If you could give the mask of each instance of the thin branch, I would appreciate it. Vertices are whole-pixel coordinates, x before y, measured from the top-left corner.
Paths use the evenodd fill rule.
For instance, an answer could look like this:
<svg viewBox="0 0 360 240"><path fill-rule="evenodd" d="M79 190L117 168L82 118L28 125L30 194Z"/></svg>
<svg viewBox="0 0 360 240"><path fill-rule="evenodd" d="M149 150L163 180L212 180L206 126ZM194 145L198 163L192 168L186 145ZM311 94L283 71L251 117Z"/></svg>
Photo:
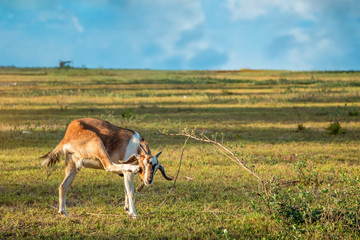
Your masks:
<svg viewBox="0 0 360 240"><path fill-rule="evenodd" d="M115 204L116 205L112 208L105 211L108 212L112 211L120 206L126 205L125 204L125 200L122 201L122 202Z"/></svg>
<svg viewBox="0 0 360 240"><path fill-rule="evenodd" d="M180 157L178 170L176 176L174 180L174 184L173 185L166 194L166 196L164 200L162 201L156 209L144 216L148 216L151 215L157 211L167 200L169 196L169 195L175 188L176 184L179 174L181 167L183 155L185 148L187 143L190 138L189 136L185 141L182 149Z"/></svg>
<svg viewBox="0 0 360 240"><path fill-rule="evenodd" d="M143 216L144 217L152 215L154 213L163 206L163 205L167 200L169 196L169 195L173 190L175 188L174 186L170 188L170 189L166 194L166 196L163 201L159 204L157 208L151 212Z"/></svg>
<svg viewBox="0 0 360 240"><path fill-rule="evenodd" d="M130 217L128 215L114 214L110 214L96 213L92 213L86 212L87 215L100 216L113 216L126 218Z"/></svg>
<svg viewBox="0 0 360 240"><path fill-rule="evenodd" d="M50 170L46 169L47 173L47 176L44 182L46 183L47 182L49 178L52 174L57 168L57 166L55 165L52 170Z"/></svg>
<svg viewBox="0 0 360 240"><path fill-rule="evenodd" d="M195 140L213 144L224 151L220 151L226 156L231 159L252 175L257 178L257 179L261 185L264 191L266 196L268 195L268 192L265 184L261 177L255 172L253 171L244 164L233 152L219 142L209 139L207 136L202 133L201 132L200 137L196 135L195 131L191 133L187 130L189 129L184 129L184 131L180 133L167 133L163 131L158 131L161 133L165 135L172 136L183 136L194 139Z"/></svg>
<svg viewBox="0 0 360 240"><path fill-rule="evenodd" d="M220 228L222 229L223 228L223 224L220 218L214 211L210 210L205 210L203 211L198 212L201 213L212 213L219 221L221 225Z"/></svg>
<svg viewBox="0 0 360 240"><path fill-rule="evenodd" d="M215 146L218 150L218 151L228 158L235 163L237 163L238 165L238 161L234 160L232 157L225 153L222 149L217 146Z"/></svg>
<svg viewBox="0 0 360 240"><path fill-rule="evenodd" d="M179 165L178 170L176 176L174 180L174 184L173 186L175 187L177 180L181 167L183 155L185 148L185 147L187 143L190 138L189 136L185 141L184 143L180 157Z"/></svg>

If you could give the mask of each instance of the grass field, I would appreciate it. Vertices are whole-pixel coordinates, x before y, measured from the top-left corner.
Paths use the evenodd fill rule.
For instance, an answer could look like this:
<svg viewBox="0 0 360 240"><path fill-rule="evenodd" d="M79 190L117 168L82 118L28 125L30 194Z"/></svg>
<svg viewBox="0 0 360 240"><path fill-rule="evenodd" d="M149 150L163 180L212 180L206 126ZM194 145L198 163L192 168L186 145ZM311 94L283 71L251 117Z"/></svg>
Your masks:
<svg viewBox="0 0 360 240"><path fill-rule="evenodd" d="M45 238L86 239L90 238L131 239L274 239L360 239L360 72L305 72L248 70L236 71L176 71L81 69L36 69L0 68L0 217L1 221L0 238L20 239ZM77 176L68 194L67 203L68 218L58 215L58 187L64 176L64 161L54 169L41 168L39 157L54 148L63 137L67 125L71 120L82 117L93 117L107 120L117 125L135 130L144 136L153 152L163 150L160 160L165 167L169 176L176 176L184 137L161 135L158 130L177 132L187 127L211 137L217 133L227 146L241 158L246 165L261 176L268 190L266 195L254 177L220 153L213 145L190 140L186 146L178 180L174 191L166 195L173 184L157 174L153 186L144 189L136 197L136 210L141 217L136 220L130 219L123 210L123 180L116 175L97 170L83 169ZM136 176L136 186L141 181ZM165 203L157 208L165 198Z"/></svg>

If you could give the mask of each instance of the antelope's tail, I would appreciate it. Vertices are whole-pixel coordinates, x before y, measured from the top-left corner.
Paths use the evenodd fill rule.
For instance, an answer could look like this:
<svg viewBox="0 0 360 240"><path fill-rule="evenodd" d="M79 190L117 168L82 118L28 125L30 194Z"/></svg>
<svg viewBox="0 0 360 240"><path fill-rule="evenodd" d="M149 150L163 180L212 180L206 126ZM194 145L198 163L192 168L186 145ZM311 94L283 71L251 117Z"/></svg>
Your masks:
<svg viewBox="0 0 360 240"><path fill-rule="evenodd" d="M40 158L40 159L44 159L41 165L44 166L49 167L54 165L60 161L59 159L60 157L63 153L62 146L61 148L60 143L57 147L45 155L41 157Z"/></svg>

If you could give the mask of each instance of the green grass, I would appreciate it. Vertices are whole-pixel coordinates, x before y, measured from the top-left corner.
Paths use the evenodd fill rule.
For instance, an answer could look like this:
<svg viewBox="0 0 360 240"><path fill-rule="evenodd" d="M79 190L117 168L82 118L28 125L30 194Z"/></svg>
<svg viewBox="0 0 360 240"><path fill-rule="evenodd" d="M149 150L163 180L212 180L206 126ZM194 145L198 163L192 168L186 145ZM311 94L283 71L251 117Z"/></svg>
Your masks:
<svg viewBox="0 0 360 240"><path fill-rule="evenodd" d="M360 238L360 169L359 165L360 133L360 72L305 72L246 70L238 71L161 71L141 70L0 68L0 237L12 239L51 238L83 238L208 239L279 239ZM144 136L153 152L164 150L160 160L171 177L176 174L184 138L167 136L157 133L161 128L173 133L188 126L211 136L217 133L224 134L224 144L240 155L245 163L261 176L270 192L266 197L255 178L229 160L210 145L193 141L187 144L176 189L166 196L172 184L156 174L154 186L146 188L136 196L136 210L141 217L136 220L130 219L123 210L123 181L120 177L99 170L85 169L78 174L68 194L67 207L70 219L57 215L58 187L64 176L64 162L59 163L50 177L46 177L51 170L40 167L40 157L56 146L63 136L67 123L79 117L92 117L104 119L118 125L136 130ZM339 123L341 134L329 134L330 123ZM155 213L151 213L166 198L166 202ZM141 181L136 177L136 186Z"/></svg>

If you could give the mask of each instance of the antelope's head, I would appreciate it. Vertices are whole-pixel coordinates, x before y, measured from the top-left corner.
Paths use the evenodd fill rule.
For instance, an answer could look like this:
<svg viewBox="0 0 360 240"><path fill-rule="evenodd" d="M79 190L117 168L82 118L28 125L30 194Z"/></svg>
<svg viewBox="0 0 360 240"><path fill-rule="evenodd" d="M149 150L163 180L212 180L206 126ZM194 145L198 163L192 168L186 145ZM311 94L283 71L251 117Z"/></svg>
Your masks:
<svg viewBox="0 0 360 240"><path fill-rule="evenodd" d="M155 157L151 155L151 152L147 152L140 144L140 148L141 148L143 154L139 155L134 155L129 158L124 164L129 164L137 161L137 163L140 167L140 169L139 174L143 182L146 186L150 186L153 182L153 178L157 170L161 170L160 171L165 179L169 181L173 180L173 179L167 176L164 167L159 163L158 158L162 152L159 152Z"/></svg>

